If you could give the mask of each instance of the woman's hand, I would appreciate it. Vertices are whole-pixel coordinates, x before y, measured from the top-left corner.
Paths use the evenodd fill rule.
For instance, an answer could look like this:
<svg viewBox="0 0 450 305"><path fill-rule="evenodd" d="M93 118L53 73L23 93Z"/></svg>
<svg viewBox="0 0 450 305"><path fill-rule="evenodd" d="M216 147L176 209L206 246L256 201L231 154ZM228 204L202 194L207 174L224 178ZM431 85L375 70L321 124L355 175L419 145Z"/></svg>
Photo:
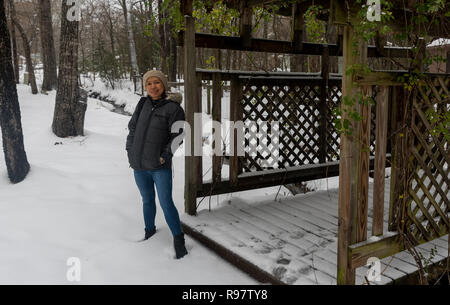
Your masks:
<svg viewBox="0 0 450 305"><path fill-rule="evenodd" d="M160 158L160 164L164 164L165 162L165 161L161 156Z"/></svg>

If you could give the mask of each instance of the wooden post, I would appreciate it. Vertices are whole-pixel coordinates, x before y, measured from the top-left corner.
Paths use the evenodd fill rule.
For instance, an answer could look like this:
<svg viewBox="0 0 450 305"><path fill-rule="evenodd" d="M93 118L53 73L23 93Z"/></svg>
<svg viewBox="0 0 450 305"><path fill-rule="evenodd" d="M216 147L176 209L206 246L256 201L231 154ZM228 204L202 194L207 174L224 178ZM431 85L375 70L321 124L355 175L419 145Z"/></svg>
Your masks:
<svg viewBox="0 0 450 305"><path fill-rule="evenodd" d="M294 3L292 7L293 7L293 13L292 18L293 16L292 29L292 34L291 40L292 38L292 44L296 53L301 51L303 47L303 34L304 14L304 10L301 9L299 4L298 3Z"/></svg>
<svg viewBox="0 0 450 305"><path fill-rule="evenodd" d="M248 5L247 0L243 0L245 1L239 1L241 2L240 11L240 35L242 39L242 43L244 48L249 48L251 47L252 25L252 9L253 8Z"/></svg>
<svg viewBox="0 0 450 305"><path fill-rule="evenodd" d="M211 86L208 80L206 87L207 91L207 105L206 114L210 115L211 113Z"/></svg>
<svg viewBox="0 0 450 305"><path fill-rule="evenodd" d="M221 78L221 74L217 73L213 73L213 79L212 83L213 93L212 116L212 120L218 122L222 124L221 113L221 105L222 107L221 101L222 95ZM212 179L213 183L221 181L221 174L223 153L218 156L214 154L212 160L213 158L213 168ZM214 150L216 146L219 146L222 152L222 139L221 134L222 130L214 130L214 134L213 143L214 143L213 150Z"/></svg>
<svg viewBox="0 0 450 305"><path fill-rule="evenodd" d="M323 52L321 59L322 61L321 65L322 65L321 71L322 81L320 91L320 100L319 111L320 115L319 140L320 145L319 150L319 163L326 163L327 151L327 118L329 114L327 105L328 91L329 67L329 49L327 45L324 45Z"/></svg>
<svg viewBox="0 0 450 305"><path fill-rule="evenodd" d="M239 122L242 122L242 84L237 76L232 76L230 84L231 84L230 89L230 123L237 127L232 129L231 128L229 133L230 139L230 159L229 168L230 172L229 177L231 185L236 185L239 172L239 159L238 152L239 148L238 145L241 146L242 145L241 138L238 132L242 126L239 125ZM242 129L240 132L242 133Z"/></svg>
<svg viewBox="0 0 450 305"><path fill-rule="evenodd" d="M186 137L184 141L190 141L191 143L185 147L190 147L190 151L186 151L185 162L185 212L190 215L196 215L196 210L197 181L197 176L196 171L197 161L194 155L194 145L192 145L195 137L194 130L194 114L197 109L197 101L196 74L195 70L196 66L195 55L195 21L193 16L192 18L192 0L184 0L183 5L185 25L184 42L184 52L185 100L186 123L190 125L190 137Z"/></svg>
<svg viewBox="0 0 450 305"><path fill-rule="evenodd" d="M446 58L447 56L446 67L446 73L450 73L450 51L447 51L447 55Z"/></svg>
<svg viewBox="0 0 450 305"><path fill-rule="evenodd" d="M402 193L401 179L402 175L401 169L403 168L402 161L402 143L404 139L401 123L403 121L404 101L405 96L404 93L404 88L398 86L394 86L393 90L390 110L391 108L391 169L390 192L389 214L388 229L390 231L396 231L398 227L400 219L400 200L399 198Z"/></svg>
<svg viewBox="0 0 450 305"><path fill-rule="evenodd" d="M368 157L369 152L364 150L364 146L368 146L370 129L370 107L366 105L360 105L358 98L360 92L364 98L371 95L371 88L367 87L360 89L353 83L353 76L346 73L347 69L355 64L365 64L367 57L367 43L359 40L358 47L359 55L355 57L353 48L354 30L351 25L345 25L344 29L343 48L343 64L342 93L343 99L347 98L354 103L341 102L342 115L343 119L349 119L352 125L352 134L342 133L340 141L339 186L338 230L337 284L355 284L355 270L351 267L349 259L349 246L364 239L367 225L367 208L368 172L369 168ZM351 111L357 111L363 118L363 122L358 122L348 117Z"/></svg>
<svg viewBox="0 0 450 305"><path fill-rule="evenodd" d="M360 155L358 167L358 177L354 178L357 180L357 193L358 199L357 203L356 232L356 242L366 241L367 237L368 209L368 199L369 175L370 138L371 114L371 103L366 99L372 96L372 86L362 86L361 88L362 96L365 101L360 106L360 112L362 120L359 125L359 147L356 148ZM365 49L367 53L367 44L363 43L360 51ZM367 54L366 56L362 58L367 58Z"/></svg>
<svg viewBox="0 0 450 305"><path fill-rule="evenodd" d="M203 183L203 171L202 167L203 153L203 139L202 126L203 122L202 99L202 91L203 87L202 80L202 73L196 73L196 84L197 92L196 99L195 112L194 116L197 116L198 120L194 120L194 124L193 126L195 135L194 142L194 146L195 164L196 166L194 170L196 175L196 183L198 187L202 187Z"/></svg>
<svg viewBox="0 0 450 305"><path fill-rule="evenodd" d="M388 99L389 87L385 86L382 86L377 94L376 103L376 124L375 165L373 199L373 220L372 235L377 236L383 234L384 206L385 178L386 150L387 143L388 111Z"/></svg>

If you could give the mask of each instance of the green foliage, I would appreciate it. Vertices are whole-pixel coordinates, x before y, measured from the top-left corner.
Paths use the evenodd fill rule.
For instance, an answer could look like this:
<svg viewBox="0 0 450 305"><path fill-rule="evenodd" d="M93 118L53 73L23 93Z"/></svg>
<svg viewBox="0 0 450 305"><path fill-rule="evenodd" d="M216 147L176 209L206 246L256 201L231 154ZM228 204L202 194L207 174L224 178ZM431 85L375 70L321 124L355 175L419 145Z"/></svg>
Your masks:
<svg viewBox="0 0 450 305"><path fill-rule="evenodd" d="M266 22L268 23L272 18L272 14L269 8L254 7L253 12L256 21L253 27L253 32L255 32L259 29L261 25L261 21ZM270 8L273 9L273 8L274 7Z"/></svg>
<svg viewBox="0 0 450 305"><path fill-rule="evenodd" d="M196 31L201 32L209 31L215 34L225 35L230 36L235 35L239 32L238 23L232 21L239 18L239 12L235 10L227 8L223 1L194 1L194 8L193 15L196 19Z"/></svg>
<svg viewBox="0 0 450 305"><path fill-rule="evenodd" d="M317 16L323 8L322 6L312 5L308 9L305 13L304 17L306 29L309 38L311 42L316 43L326 43L326 33L325 22L318 20Z"/></svg>
<svg viewBox="0 0 450 305"><path fill-rule="evenodd" d="M450 113L449 109L441 110L443 109L439 107L433 108L435 107L430 107L426 112L427 118L433 128L431 132L433 136L438 137L443 137L446 141L450 141ZM445 98L448 99L448 97Z"/></svg>
<svg viewBox="0 0 450 305"><path fill-rule="evenodd" d="M162 12L166 12L165 17L160 20L164 23L170 23L172 26L172 33L176 38L177 36L179 31L183 29L184 23L183 17L180 10L180 1L176 0L163 0L162 5Z"/></svg>
<svg viewBox="0 0 450 305"><path fill-rule="evenodd" d="M214 69L216 66L216 60L215 56L209 56L208 60L207 58L206 61L207 69Z"/></svg>
<svg viewBox="0 0 450 305"><path fill-rule="evenodd" d="M115 88L115 84L117 80L119 80L124 71L120 71L120 67L117 63L117 59L113 55L111 51L105 46L105 42L101 39L99 39L96 46L94 50L94 54L93 59L90 65L93 71L97 71L102 79L108 85L113 89Z"/></svg>
<svg viewBox="0 0 450 305"><path fill-rule="evenodd" d="M405 25L405 30L399 33L395 33L389 25L394 18L392 13L393 5L392 1L381 0L382 7L381 22L371 22L367 20L367 10L366 1L358 0L357 2L361 4L361 8L357 15L356 22L353 26L355 33L352 43L353 51L353 56L359 56L357 49L361 41L371 42L374 39L377 32L382 36L389 36L395 39L408 40L411 38L411 32L413 28L427 29L425 25L435 18L435 14L444 12L447 5L446 0L431 0L417 1L414 5L414 12L413 17L409 20L409 25ZM417 69L418 64L417 55L420 50L416 47L412 48L413 54L413 59L410 64L409 72L397 78L409 92L413 92L417 87L422 85L427 76ZM351 120L359 121L361 118L354 111L354 107L355 100L344 95L343 102L349 110L345 110L349 119L342 119L342 114L340 109L335 109L334 113L338 119L334 121L339 132L351 135L352 127ZM436 135L441 134L448 140L449 134L450 116L447 112L439 113L430 108L427 114L429 119L435 127L434 131ZM371 71L367 65L355 64L348 67L345 73L352 78L356 73L367 73ZM439 55L433 56L426 54L423 62L428 65L434 62L446 62L445 58ZM373 104L373 101L365 101L360 96L356 98L361 102ZM408 42L417 43L417 40ZM317 9L311 13L313 16ZM450 15L446 11L445 16ZM442 100L449 97L441 97Z"/></svg>

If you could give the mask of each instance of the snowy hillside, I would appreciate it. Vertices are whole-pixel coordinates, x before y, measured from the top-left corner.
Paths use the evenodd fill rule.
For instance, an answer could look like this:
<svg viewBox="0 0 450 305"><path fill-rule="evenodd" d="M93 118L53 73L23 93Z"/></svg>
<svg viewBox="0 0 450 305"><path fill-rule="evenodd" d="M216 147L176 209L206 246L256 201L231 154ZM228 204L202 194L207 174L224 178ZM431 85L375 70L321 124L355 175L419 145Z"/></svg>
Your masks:
<svg viewBox="0 0 450 305"><path fill-rule="evenodd" d="M18 85L26 152L32 169L23 183L13 185L8 181L3 152L0 157L0 284L71 284L66 276L73 265L67 259L74 257L80 259L81 284L255 284L256 282L187 236L188 257L175 261L171 233L158 206L156 225L159 232L146 242L136 242L144 235L140 196L126 158L125 145L129 117L110 112L97 100L89 99L85 125L85 137L60 139L53 135L51 128L55 96L54 90L47 95L32 96L28 86ZM174 200L181 214L183 214L184 158L180 157L174 160ZM130 99L138 99L137 95L129 94Z"/></svg>

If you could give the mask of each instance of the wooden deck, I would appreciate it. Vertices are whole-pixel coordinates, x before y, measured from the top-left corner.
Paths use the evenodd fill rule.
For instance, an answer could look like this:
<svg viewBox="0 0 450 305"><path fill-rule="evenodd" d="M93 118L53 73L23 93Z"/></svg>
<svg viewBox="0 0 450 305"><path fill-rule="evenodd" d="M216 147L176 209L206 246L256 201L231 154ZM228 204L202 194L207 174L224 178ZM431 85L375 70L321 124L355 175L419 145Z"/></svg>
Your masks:
<svg viewBox="0 0 450 305"><path fill-rule="evenodd" d="M338 198L338 188L326 191L313 192L301 195L286 197L280 201L267 200L259 202L247 203L235 197L230 204L216 209L199 211L197 216L182 215L182 220L184 231L217 252L221 256L253 276L260 281L275 284L336 284L337 260ZM390 284L418 270L412 256L406 251L381 260L382 281L370 282L371 285ZM436 262L448 257L448 235L418 247L425 258L429 258L432 248L437 251L431 261ZM368 268L364 266L356 269L356 284L367 284L365 278ZM369 192L369 205L368 236L371 237L373 186L371 182ZM389 184L387 181L385 195L385 215L384 232L387 232Z"/></svg>

